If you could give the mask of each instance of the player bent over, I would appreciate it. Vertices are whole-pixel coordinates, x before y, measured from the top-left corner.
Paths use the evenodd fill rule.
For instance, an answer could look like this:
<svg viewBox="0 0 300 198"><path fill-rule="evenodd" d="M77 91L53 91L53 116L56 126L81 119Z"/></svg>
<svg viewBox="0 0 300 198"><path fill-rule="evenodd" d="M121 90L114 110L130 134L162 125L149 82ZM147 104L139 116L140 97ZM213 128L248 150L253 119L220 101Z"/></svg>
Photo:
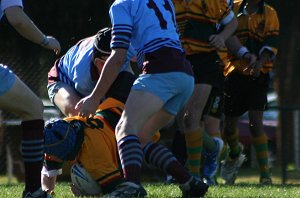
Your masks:
<svg viewBox="0 0 300 198"><path fill-rule="evenodd" d="M105 194L111 192L117 184L121 183L123 178L120 171L118 163L116 142L115 137L115 128L124 108L124 104L127 98L130 88L135 78L132 74L132 79L128 78L128 84L122 84L122 85L115 83L112 87L118 87L119 92L115 91L112 91L107 94L107 99L99 105L98 109L93 117L85 118L78 116L68 117L62 120L51 121L46 124L44 132L45 144L45 158L42 173L42 181L43 189L49 191L49 192L54 191L56 177L62 173L62 166L64 161L70 161L78 163L85 169L94 180L98 182L101 188L101 193ZM78 192L79 187L75 190L73 186L73 190L78 194L84 195L84 192ZM120 92L126 93L128 94L120 94ZM119 79L116 80L120 83Z"/></svg>

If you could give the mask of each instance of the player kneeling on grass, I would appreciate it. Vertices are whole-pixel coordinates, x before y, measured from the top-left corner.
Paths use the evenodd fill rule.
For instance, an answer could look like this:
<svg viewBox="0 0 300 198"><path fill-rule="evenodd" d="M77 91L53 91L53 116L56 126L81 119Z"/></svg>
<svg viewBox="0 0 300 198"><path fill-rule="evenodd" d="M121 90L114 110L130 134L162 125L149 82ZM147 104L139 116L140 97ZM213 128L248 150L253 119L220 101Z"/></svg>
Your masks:
<svg viewBox="0 0 300 198"><path fill-rule="evenodd" d="M94 192L106 194L114 190L114 187L122 182L122 176L118 164L116 143L114 130L124 107L124 103L113 98L108 98L100 105L98 110L94 116L86 119L78 116L65 118L64 120L54 120L46 124L44 132L45 142L45 155L44 166L42 172L42 183L44 190L50 191L54 191L56 176L62 173L62 166L64 161L72 161L78 163L77 165L73 166L71 170L77 179L80 174L89 183L89 176L99 183L99 190ZM89 189L84 189L84 186L74 185L72 188L76 195L93 195ZM75 184L80 184L80 181L76 180ZM81 167L85 168L82 171ZM87 174L83 171L86 170Z"/></svg>
<svg viewBox="0 0 300 198"><path fill-rule="evenodd" d="M104 194L108 193L114 190L115 186L124 181L119 168L117 153L117 147L115 137L115 129L124 108L124 104L126 100L135 78L133 74L131 78L126 77L128 84L118 83L123 81L118 78L106 95L106 100L100 104L97 111L92 117L86 118L78 116L74 116L63 119L49 121L46 125L44 130L45 152L44 164L42 172L42 187L49 192L54 192L56 177L62 173L62 168L63 162L68 161L75 163L71 170L71 174L77 185L73 185L72 190L75 195L93 195L95 192L99 197L99 193ZM91 191L91 186L94 185L89 178L93 178L99 185L98 191ZM87 189L84 189L84 180L78 180L79 175L86 179L86 184L90 183Z"/></svg>

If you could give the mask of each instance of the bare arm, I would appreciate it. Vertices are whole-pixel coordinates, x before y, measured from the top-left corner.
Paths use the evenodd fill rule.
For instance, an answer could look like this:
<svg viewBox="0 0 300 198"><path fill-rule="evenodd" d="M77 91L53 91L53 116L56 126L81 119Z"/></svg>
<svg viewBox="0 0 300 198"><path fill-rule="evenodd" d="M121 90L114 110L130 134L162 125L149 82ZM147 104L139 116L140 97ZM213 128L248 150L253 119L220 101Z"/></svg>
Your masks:
<svg viewBox="0 0 300 198"><path fill-rule="evenodd" d="M59 42L53 37L44 35L41 31L31 20L26 14L21 7L17 6L13 6L5 9L5 14L10 24L15 28L17 32L25 38L48 49L54 50L56 54L60 54L61 48Z"/></svg>
<svg viewBox="0 0 300 198"><path fill-rule="evenodd" d="M225 42L235 31L237 27L238 23L236 17L234 17L228 24L224 25L224 28L219 34L211 35L209 39L211 45L218 49L225 47Z"/></svg>
<svg viewBox="0 0 300 198"><path fill-rule="evenodd" d="M240 43L240 41L237 36L234 35L230 37L225 41L225 44L229 52L233 54L238 54L239 49L244 46Z"/></svg>
<svg viewBox="0 0 300 198"><path fill-rule="evenodd" d="M90 95L80 100L77 104L75 108L77 110L79 110L81 116L86 117L87 117L94 113L99 104L100 100L104 97L108 90L111 86L117 77L119 73L121 68L125 61L126 59L127 51L128 50L119 48L120 49L113 49L110 56L107 60L103 68L99 79L94 89Z"/></svg>
<svg viewBox="0 0 300 198"><path fill-rule="evenodd" d="M235 35L233 35L226 40L225 44L229 52L233 54L242 59L244 59L248 61L248 67L244 69L244 71L253 69L253 68L255 65L257 58L255 54L250 53L248 49L240 43L240 42L239 38Z"/></svg>

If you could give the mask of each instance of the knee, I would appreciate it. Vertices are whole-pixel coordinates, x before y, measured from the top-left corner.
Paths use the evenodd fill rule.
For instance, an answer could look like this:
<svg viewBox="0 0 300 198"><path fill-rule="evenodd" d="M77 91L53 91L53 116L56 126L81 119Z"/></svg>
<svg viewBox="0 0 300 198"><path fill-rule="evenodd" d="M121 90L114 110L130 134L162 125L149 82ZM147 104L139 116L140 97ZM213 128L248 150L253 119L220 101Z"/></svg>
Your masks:
<svg viewBox="0 0 300 198"><path fill-rule="evenodd" d="M198 129L200 127L200 123L201 115L200 115L196 113L191 113L193 112L185 114L184 118L183 119L184 127L185 131L192 131Z"/></svg>
<svg viewBox="0 0 300 198"><path fill-rule="evenodd" d="M129 123L121 119L118 123L115 130L116 130L116 137L117 141L120 140L126 136L131 135L135 135L137 134L133 133L132 126L131 128L129 124L127 124Z"/></svg>
<svg viewBox="0 0 300 198"><path fill-rule="evenodd" d="M255 123L251 122L249 124L249 128L252 136L256 137L262 135L264 133L263 129L263 125L259 123Z"/></svg>

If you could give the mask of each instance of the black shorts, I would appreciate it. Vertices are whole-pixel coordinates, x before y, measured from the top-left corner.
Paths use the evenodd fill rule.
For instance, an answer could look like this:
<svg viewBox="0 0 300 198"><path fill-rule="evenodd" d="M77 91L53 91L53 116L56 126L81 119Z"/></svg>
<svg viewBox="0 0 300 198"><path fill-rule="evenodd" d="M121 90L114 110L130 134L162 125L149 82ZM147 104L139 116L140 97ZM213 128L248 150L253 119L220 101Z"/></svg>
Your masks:
<svg viewBox="0 0 300 198"><path fill-rule="evenodd" d="M219 80L219 76L220 72L223 72L223 65L221 60L216 52L213 52L209 53L201 53L197 54L189 55L186 57L190 62L192 66L194 73L195 80L195 84L208 84L214 86L218 86Z"/></svg>
<svg viewBox="0 0 300 198"><path fill-rule="evenodd" d="M259 110L263 111L267 109L267 94L270 78L268 72L267 74L261 73L259 77L257 78L250 76L243 75L235 72L233 72L225 78L224 85L224 114L227 116L237 117L240 116L249 110Z"/></svg>
<svg viewBox="0 0 300 198"><path fill-rule="evenodd" d="M213 87L211 91L208 99L204 109L203 111L203 115L206 115L214 117L218 119L221 119L223 114L223 89L215 87ZM203 121L203 116L202 119Z"/></svg>

